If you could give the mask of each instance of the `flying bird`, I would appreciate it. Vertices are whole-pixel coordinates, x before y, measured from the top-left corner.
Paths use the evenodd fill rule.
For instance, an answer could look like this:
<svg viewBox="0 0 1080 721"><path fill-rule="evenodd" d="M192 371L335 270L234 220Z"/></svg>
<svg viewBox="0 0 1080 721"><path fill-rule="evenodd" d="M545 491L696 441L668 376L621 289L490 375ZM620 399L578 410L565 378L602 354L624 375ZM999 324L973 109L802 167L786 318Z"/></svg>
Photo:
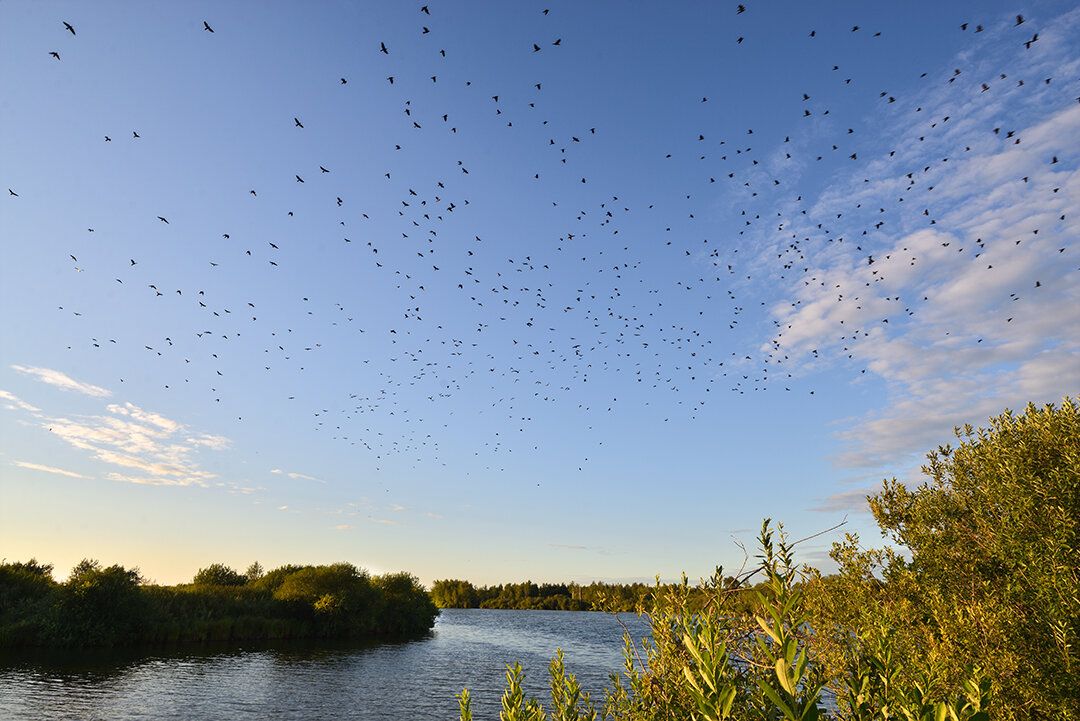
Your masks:
<svg viewBox="0 0 1080 721"><path fill-rule="evenodd" d="M50 51L52 52L49 52L49 55L55 58L59 61L60 57L58 53L54 51Z"/></svg>
<svg viewBox="0 0 1080 721"><path fill-rule="evenodd" d="M207 21L204 21L204 30L212 33L215 31L209 25Z"/></svg>
<svg viewBox="0 0 1080 721"><path fill-rule="evenodd" d="M65 21L61 21L66 29L71 32L71 33L74 37L76 34L75 30L72 25Z"/></svg>

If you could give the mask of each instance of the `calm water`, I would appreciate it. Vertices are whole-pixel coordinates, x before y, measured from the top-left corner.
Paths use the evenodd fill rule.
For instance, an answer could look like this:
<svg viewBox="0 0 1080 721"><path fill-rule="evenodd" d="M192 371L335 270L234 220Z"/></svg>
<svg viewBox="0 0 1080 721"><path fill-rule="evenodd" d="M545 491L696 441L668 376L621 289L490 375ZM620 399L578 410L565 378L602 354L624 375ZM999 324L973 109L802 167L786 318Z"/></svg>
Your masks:
<svg viewBox="0 0 1080 721"><path fill-rule="evenodd" d="M251 645L175 647L135 651L0 653L0 719L15 721L174 719L189 721L231 719L315 721L321 719L457 719L456 693L468 686L476 719L497 718L507 664L519 661L526 672L526 692L548 705L546 665L558 647L564 650L566 666L600 705L609 672L621 670L623 628L608 614L549 611L453 610L443 610L430 636L410 642L371 644L286 643ZM648 632L646 625L631 613L621 616L637 640Z"/></svg>

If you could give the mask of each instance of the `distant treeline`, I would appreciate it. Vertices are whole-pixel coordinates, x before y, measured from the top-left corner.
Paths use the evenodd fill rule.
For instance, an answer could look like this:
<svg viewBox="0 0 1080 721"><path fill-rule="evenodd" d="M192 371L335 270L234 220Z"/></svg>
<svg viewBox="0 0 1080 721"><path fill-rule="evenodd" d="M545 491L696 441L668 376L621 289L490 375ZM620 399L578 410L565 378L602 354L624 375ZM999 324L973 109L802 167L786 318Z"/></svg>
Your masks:
<svg viewBox="0 0 1080 721"><path fill-rule="evenodd" d="M138 571L87 560L80 562L63 584L52 579L52 566L34 561L0 564L0 646L106 646L165 642L301 638L345 638L384 635L403 636L426 632L432 627L438 610L416 578L406 573L372 576L348 563L319 566L288 565L264 573L256 562L245 575L219 563L200 570L190 584L166 586L144 584Z"/></svg>
<svg viewBox="0 0 1080 721"><path fill-rule="evenodd" d="M650 607L655 597L666 589L680 584L612 584L597 582L586 585L573 583L539 584L528 582L477 587L465 580L448 579L435 581L430 596L438 608L464 608L605 611L631 612ZM749 586L739 590L729 607L744 612L753 612L758 602L753 588ZM704 604L707 600L705 595L692 590L690 604ZM734 578L728 579L729 589L738 586Z"/></svg>

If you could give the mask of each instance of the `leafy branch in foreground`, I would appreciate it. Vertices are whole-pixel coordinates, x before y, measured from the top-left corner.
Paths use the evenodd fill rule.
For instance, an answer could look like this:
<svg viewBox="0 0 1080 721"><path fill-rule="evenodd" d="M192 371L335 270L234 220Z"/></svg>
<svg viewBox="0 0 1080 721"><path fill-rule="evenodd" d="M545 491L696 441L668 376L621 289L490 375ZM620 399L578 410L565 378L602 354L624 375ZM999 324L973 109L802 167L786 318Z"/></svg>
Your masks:
<svg viewBox="0 0 1080 721"><path fill-rule="evenodd" d="M781 526L764 520L759 538L761 564L738 578L766 577L758 592L759 607L754 615L731 613L728 603L737 590L726 583L720 568L692 594L687 581L673 587L659 587L652 607L645 610L652 634L641 641L642 657L628 632L624 637L624 673L611 676L612 686L605 691L604 718L616 721L656 721L663 719L774 721L814 721L821 719L932 721L986 721L990 686L981 671L973 667L957 686L943 691L928 669L921 680L907 685L898 685L889 635L854 634L850 639L847 674L838 683L847 687L828 707L823 701L827 671L815 655L805 588L809 572L795 566L793 547L797 544L788 540ZM537 700L523 698L521 665L509 666L500 716L504 721L572 721L596 718L596 710L571 675L567 675L561 650L549 665L553 705L547 712ZM462 721L472 720L468 689L459 697ZM701 594L709 598L704 608L690 602Z"/></svg>

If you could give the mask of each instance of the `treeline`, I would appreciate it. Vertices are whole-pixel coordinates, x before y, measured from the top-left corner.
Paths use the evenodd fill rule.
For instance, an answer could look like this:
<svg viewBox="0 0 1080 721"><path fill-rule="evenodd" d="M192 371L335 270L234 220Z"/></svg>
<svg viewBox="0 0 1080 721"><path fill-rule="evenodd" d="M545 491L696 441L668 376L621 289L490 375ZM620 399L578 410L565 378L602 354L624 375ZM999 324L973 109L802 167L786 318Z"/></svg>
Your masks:
<svg viewBox="0 0 1080 721"><path fill-rule="evenodd" d="M595 582L585 585L573 583L537 584L530 582L475 587L470 581L454 579L436 580L431 590L432 601L440 608L462 608L639 612L649 607L656 596L679 584L662 584L658 581L652 585L640 583L614 584ZM729 606L734 612L752 613L759 606L753 587L747 586L734 593ZM708 600L707 594L691 588L689 602L692 607L701 608ZM728 587L735 590L739 585L734 578L728 578Z"/></svg>
<svg viewBox="0 0 1080 721"><path fill-rule="evenodd" d="M191 641L215 641L300 638L342 638L415 635L430 630L438 611L424 588L407 572L374 576L348 563L318 566L287 565L265 573L256 562L245 575L219 563L199 571L191 583L171 586L145 584L138 571L85 559L74 568L65 583L53 580L51 565L31 561L0 564L0 646L104 646Z"/></svg>

